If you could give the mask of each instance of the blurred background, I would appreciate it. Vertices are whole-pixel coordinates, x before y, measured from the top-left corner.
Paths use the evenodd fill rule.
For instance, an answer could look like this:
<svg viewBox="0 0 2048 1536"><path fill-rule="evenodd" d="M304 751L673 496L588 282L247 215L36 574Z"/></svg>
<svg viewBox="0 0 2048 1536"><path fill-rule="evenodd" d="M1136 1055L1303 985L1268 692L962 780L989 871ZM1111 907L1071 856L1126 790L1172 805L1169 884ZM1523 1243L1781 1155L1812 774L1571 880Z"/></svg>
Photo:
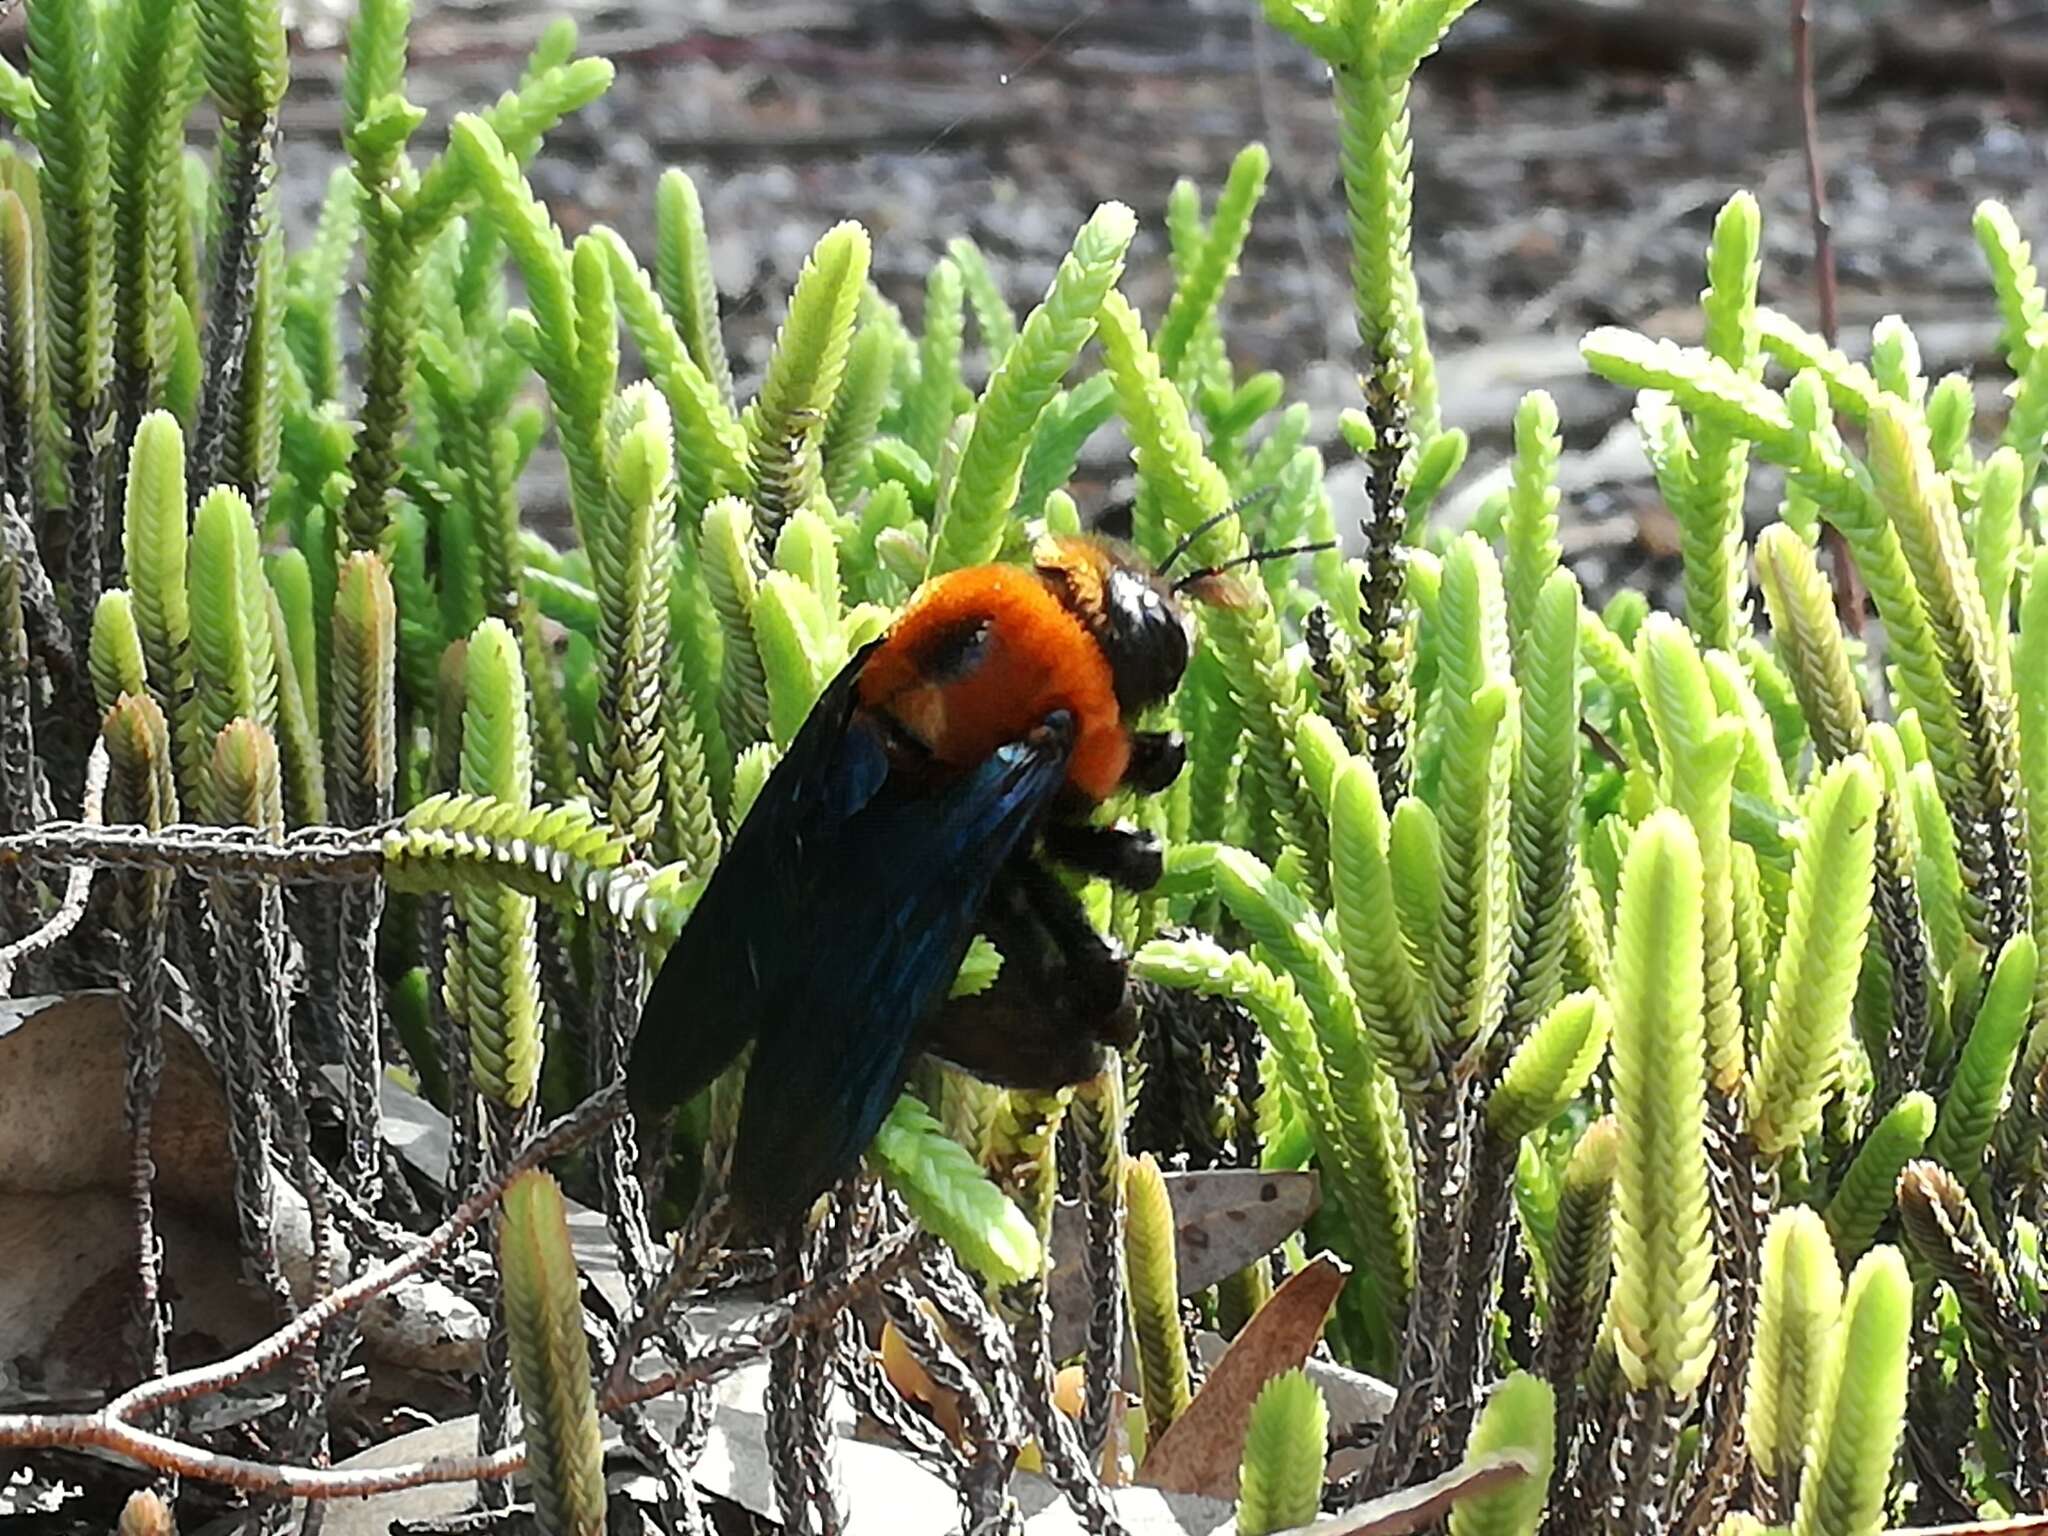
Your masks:
<svg viewBox="0 0 2048 1536"><path fill-rule="evenodd" d="M1349 475L1335 413L1356 400L1334 120L1321 67L1261 21L1254 0L417 0L410 90L430 119L415 147L437 146L452 113L496 99L553 16L575 17L584 49L616 61L617 85L551 137L532 178L568 233L606 222L650 250L656 176L679 163L703 191L737 370L758 371L801 258L829 224L854 217L875 236L875 278L917 325L925 274L952 236L971 235L1020 309L1037 296L1076 227L1102 199L1130 202L1144 223L1125 286L1152 322L1169 291L1161 212L1177 177L1213 193L1235 151L1255 138L1270 147L1275 170L1226 313L1239 370L1277 369L1314 408L1342 523ZM1565 422L1569 555L1596 598L1622 585L1668 588L1672 535L1627 423L1628 397L1585 376L1575 346L1585 328L1612 320L1691 340L1712 214L1735 187L1752 188L1765 208L1764 300L1815 326L1819 322L1788 0L1481 0L1423 69L1414 102L1417 267L1443 375L1446 421L1472 433L1473 457L1439 512L1469 517L1503 453L1514 401L1531 386L1552 390ZM1915 324L1930 372L1978 370L1982 411L1998 414L2002 380L1990 371L1997 322L1969 225L1978 198L2005 199L2026 232L2045 230L2042 109L2048 102L2048 8L2038 0L1811 0L1820 150L1832 214L1844 346L1857 352L1872 320L1896 311ZM350 0L301 0L294 15L298 60L285 116L288 218L302 238L339 154L341 56ZM1084 464L1083 511L1114 498L1124 449L1105 432ZM541 469L529 507L543 521L560 497ZM1757 477L1760 516L1776 487Z"/></svg>

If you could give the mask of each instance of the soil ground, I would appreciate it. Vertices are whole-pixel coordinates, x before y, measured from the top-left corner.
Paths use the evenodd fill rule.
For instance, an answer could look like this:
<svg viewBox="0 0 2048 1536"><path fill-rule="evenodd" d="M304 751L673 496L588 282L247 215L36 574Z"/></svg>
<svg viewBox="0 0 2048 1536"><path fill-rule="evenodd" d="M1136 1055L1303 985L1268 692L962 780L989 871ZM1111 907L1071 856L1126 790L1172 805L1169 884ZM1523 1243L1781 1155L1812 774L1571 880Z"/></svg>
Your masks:
<svg viewBox="0 0 2048 1536"><path fill-rule="evenodd" d="M494 99L547 19L566 10L582 23L584 48L618 62L612 93L553 136L533 177L568 232L607 222L648 250L655 178L666 164L685 166L703 190L738 368L758 370L803 254L834 220L858 218L875 237L877 280L916 323L925 273L953 235L974 237L1021 308L1039 291L1075 228L1102 199L1130 202L1144 223L1126 286L1149 316L1167 293L1162 212L1177 177L1214 190L1237 149L1256 138L1272 150L1275 172L1229 303L1229 336L1239 369L1277 368L1317 410L1318 435L1336 466L1335 412L1354 401L1344 225L1327 80L1301 48L1254 22L1251 0L635 0L533 4L420 0L409 89L431 115L420 144L432 145L453 113ZM1731 63L1658 37L1697 8L1640 0L1619 30L1557 26L1524 5L1473 10L1423 72L1413 98L1418 268L1442 370L1446 417L1473 434L1473 458L1445 512L1469 513L1523 390L1541 385L1558 396L1567 440L1567 540L1595 596L1622 583L1668 588L1670 529L1625 429L1629 399L1583 374L1575 341L1591 325L1619 322L1685 338L1695 335L1703 248L1716 208L1739 186L1754 190L1765 209L1764 299L1814 324L1813 245L1784 7L1728 13L1753 26L1752 59ZM1914 34L1919 17L1820 16L1820 133L1848 347L1882 314L1902 313L1919 328L1929 368L1985 371L1983 400L1996 409L1995 318L1969 224L1979 198L2005 199L2024 229L2044 228L2044 143L2026 81L1934 64L1872 65L1876 27ZM307 221L339 153L340 0L304 14L286 161L291 216ZM2033 18L1971 10L1927 18L2024 45ZM1104 480L1120 472L1121 447L1105 433L1089 467ZM533 487L535 515L550 514L546 482Z"/></svg>

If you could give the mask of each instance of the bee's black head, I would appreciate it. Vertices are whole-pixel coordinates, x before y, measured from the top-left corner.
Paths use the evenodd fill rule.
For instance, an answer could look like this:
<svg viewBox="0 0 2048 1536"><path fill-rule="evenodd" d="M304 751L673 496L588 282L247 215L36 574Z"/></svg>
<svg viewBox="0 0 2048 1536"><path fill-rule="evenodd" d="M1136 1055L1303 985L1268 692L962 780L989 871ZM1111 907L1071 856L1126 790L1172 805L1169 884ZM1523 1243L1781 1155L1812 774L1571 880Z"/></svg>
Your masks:
<svg viewBox="0 0 2048 1536"><path fill-rule="evenodd" d="M1139 565L1112 564L1105 587L1100 640L1111 664L1119 705L1128 717L1165 700L1175 691L1191 659L1195 631L1191 615L1165 580Z"/></svg>
<svg viewBox="0 0 2048 1536"><path fill-rule="evenodd" d="M1034 568L1086 628L1108 662L1120 711L1128 718L1166 700L1177 687L1189 664L1194 637L1193 619L1170 583L1157 574L1137 553L1103 538L1063 537L1046 540L1034 554Z"/></svg>

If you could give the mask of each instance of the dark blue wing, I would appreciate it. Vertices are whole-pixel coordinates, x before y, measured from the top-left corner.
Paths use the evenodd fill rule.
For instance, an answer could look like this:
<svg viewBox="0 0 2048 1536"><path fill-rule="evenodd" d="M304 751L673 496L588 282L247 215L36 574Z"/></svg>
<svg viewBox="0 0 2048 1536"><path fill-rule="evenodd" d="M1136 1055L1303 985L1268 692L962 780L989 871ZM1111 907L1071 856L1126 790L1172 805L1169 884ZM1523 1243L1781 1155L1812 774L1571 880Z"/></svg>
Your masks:
<svg viewBox="0 0 2048 1536"><path fill-rule="evenodd" d="M949 991L992 880L1033 827L1065 779L1072 723L1058 714L1030 736L1006 747L936 796L887 785L824 844L806 848L803 860L824 872L832 897L810 913L794 941L805 953L774 991L774 1006L761 1023L741 1111L731 1188L736 1203L758 1218L790 1213L852 1171L902 1087L913 1043Z"/></svg>
<svg viewBox="0 0 2048 1536"><path fill-rule="evenodd" d="M711 1083L758 1032L776 980L801 966L830 873L819 853L830 848L838 829L872 800L888 776L888 760L877 733L856 723L856 679L872 645L858 652L821 695L724 853L654 982L642 1014L626 1073L630 1101L640 1113L658 1113L686 1102Z"/></svg>

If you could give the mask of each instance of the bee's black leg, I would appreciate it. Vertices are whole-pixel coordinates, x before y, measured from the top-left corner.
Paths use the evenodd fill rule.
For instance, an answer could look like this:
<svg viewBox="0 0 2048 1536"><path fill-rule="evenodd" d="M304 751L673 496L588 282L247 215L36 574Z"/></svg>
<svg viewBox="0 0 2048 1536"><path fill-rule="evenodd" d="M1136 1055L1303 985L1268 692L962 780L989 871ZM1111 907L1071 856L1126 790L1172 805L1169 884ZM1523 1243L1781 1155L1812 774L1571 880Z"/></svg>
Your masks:
<svg viewBox="0 0 2048 1536"><path fill-rule="evenodd" d="M1141 794L1153 794L1164 790L1174 782L1184 766L1186 753L1184 742L1178 734L1169 732L1145 732L1132 735L1130 757L1123 779L1124 785Z"/></svg>
<svg viewBox="0 0 2048 1536"><path fill-rule="evenodd" d="M1014 878L1016 892L1028 905L1077 980L1078 1001L1089 1011L1109 1015L1121 1006L1126 984L1126 960L1121 946L1092 926L1076 895L1043 865L1028 857L1012 861L1005 872Z"/></svg>
<svg viewBox="0 0 2048 1536"><path fill-rule="evenodd" d="M1119 826L1102 826L1079 822L1050 821L1042 833L1042 845L1048 858L1085 874L1099 876L1129 891L1142 892L1156 884L1163 871L1163 855L1157 839L1150 833Z"/></svg>
<svg viewBox="0 0 2048 1536"><path fill-rule="evenodd" d="M1048 935L1064 954L1073 983L1070 992L1080 1018L1091 1020L1090 1031L1103 1042L1123 1049L1135 1041L1138 1021L1128 993L1127 957L1120 943L1094 929L1078 899L1050 870L1032 858L1013 862L1020 895L1030 904Z"/></svg>

